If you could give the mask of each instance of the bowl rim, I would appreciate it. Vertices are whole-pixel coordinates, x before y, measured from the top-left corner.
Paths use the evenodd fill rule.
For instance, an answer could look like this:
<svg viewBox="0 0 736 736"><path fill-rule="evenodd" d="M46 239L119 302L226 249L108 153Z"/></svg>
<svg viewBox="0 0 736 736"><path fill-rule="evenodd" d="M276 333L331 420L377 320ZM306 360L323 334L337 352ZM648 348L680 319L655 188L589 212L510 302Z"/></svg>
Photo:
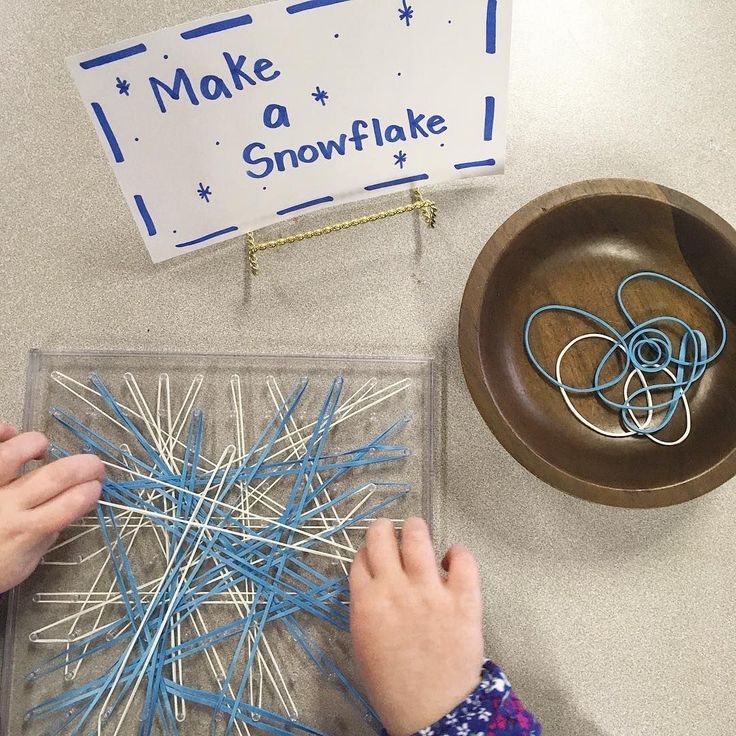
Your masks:
<svg viewBox="0 0 736 736"><path fill-rule="evenodd" d="M489 428L505 449L523 466L543 481L569 495L603 505L633 508L658 508L682 503L704 495L722 485L736 474L736 446L716 464L702 473L681 482L648 489L636 490L584 480L552 463L532 449L505 416L496 402L495 395L486 382L480 356L479 326L487 281L507 248L527 228L552 211L589 198L617 196L652 200L680 210L699 221L729 243L736 259L736 230L716 213L690 196L661 185L637 179L607 178L580 181L549 191L526 204L509 217L492 235L475 260L466 284L461 304L458 328L458 342L461 364L465 380L476 407Z"/></svg>

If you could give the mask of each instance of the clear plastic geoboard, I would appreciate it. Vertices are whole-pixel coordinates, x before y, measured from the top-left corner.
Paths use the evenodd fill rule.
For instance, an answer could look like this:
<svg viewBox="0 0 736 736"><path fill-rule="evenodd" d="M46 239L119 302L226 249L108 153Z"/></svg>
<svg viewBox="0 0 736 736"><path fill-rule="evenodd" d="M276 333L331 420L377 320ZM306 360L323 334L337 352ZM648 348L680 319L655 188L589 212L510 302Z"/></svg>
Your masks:
<svg viewBox="0 0 736 736"><path fill-rule="evenodd" d="M381 728L360 691L350 654L347 570L370 520L381 515L400 521L413 513L431 517L433 385L431 359L31 352L24 425L48 433L54 457L82 451L97 453L107 465L107 478L98 511L63 532L33 576L11 595L2 680L2 735L97 734L238 734L371 734Z"/></svg>

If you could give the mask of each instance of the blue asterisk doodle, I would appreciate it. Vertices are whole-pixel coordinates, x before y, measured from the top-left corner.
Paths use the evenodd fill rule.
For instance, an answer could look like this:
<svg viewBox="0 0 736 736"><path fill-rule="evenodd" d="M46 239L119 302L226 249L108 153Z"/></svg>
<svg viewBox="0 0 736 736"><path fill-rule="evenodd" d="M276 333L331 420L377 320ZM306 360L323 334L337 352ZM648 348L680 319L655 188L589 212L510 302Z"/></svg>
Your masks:
<svg viewBox="0 0 736 736"><path fill-rule="evenodd" d="M209 204L209 198L212 194L210 186L204 186L202 182L200 182L197 192L200 198L205 200Z"/></svg>
<svg viewBox="0 0 736 736"><path fill-rule="evenodd" d="M312 93L313 98L314 97L315 101L320 102L324 107L326 104L326 100L330 98L326 91L323 90L322 91L318 85L316 88L316 92Z"/></svg>
<svg viewBox="0 0 736 736"><path fill-rule="evenodd" d="M399 10L399 21L405 21L408 28L414 15L414 11L412 6L408 5L407 0L402 0L402 6Z"/></svg>
<svg viewBox="0 0 736 736"><path fill-rule="evenodd" d="M394 155L395 165L399 165L402 170L404 165L407 161L407 154L401 150L398 153Z"/></svg>
<svg viewBox="0 0 736 736"><path fill-rule="evenodd" d="M116 87L119 91L119 94L129 96L130 84L128 81L124 80L119 77L116 77Z"/></svg>

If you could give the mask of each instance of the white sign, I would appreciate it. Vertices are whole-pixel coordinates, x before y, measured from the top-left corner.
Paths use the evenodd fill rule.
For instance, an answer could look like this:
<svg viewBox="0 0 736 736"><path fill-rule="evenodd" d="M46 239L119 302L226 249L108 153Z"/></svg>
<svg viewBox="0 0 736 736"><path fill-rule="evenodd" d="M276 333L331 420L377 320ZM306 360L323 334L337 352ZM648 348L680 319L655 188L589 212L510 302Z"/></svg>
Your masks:
<svg viewBox="0 0 736 736"><path fill-rule="evenodd" d="M153 260L158 262L309 211L422 185L482 174L502 173L505 155L511 0L282 0L166 29L70 58L69 66Z"/></svg>

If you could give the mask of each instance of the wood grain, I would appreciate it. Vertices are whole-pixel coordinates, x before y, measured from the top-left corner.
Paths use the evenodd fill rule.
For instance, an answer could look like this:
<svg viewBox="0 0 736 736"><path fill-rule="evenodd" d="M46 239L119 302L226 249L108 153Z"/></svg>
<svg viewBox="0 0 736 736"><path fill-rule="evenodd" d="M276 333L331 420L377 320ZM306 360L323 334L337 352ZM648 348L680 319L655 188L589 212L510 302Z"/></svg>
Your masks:
<svg viewBox="0 0 736 736"><path fill-rule="evenodd" d="M736 473L736 231L708 208L683 194L655 184L633 180L604 179L582 182L549 193L523 207L496 231L480 254L467 281L459 322L459 349L467 385L482 417L507 450L538 477L565 492L594 502L625 507L657 507L680 503L709 492ZM533 368L524 351L522 337L525 320L535 308L552 302L587 308L623 331L625 324L613 298L620 280L639 270L658 271L675 278L707 297L725 315L730 338L724 353L689 395L694 421L690 437L679 447L661 447L643 438L609 439L591 431L572 418L558 391ZM626 303L637 321L669 313L704 331L712 346L717 327L705 308L672 287L642 279L626 289ZM590 325L570 316L541 316L530 335L542 363L551 373L559 350L576 335L591 331ZM591 369L602 356L603 341L585 341L566 364L564 379L572 385L590 385ZM617 416L592 397L575 403L592 421L618 428ZM665 431L674 436L681 426L675 423Z"/></svg>

